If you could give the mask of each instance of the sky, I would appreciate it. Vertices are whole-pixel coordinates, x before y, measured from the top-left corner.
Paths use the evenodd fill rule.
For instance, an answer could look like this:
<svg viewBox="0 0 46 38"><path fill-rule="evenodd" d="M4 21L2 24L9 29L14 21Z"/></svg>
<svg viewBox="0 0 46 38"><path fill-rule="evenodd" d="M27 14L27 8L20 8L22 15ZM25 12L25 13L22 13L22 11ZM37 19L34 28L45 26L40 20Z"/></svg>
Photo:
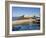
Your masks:
<svg viewBox="0 0 46 38"><path fill-rule="evenodd" d="M33 15L37 16L40 16L40 8L32 7L12 7L12 17L18 17L23 15L26 16L35 16Z"/></svg>

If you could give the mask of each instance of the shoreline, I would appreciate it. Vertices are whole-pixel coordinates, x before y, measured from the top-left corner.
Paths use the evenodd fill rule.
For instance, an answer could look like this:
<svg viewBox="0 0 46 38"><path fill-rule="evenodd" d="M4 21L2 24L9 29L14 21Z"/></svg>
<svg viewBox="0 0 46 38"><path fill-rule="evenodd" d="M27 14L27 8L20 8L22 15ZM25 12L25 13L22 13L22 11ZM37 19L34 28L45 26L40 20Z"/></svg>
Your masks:
<svg viewBox="0 0 46 38"><path fill-rule="evenodd" d="M18 20L12 21L12 24L19 24L28 23L32 23L33 21L36 22L36 20L34 19L25 19L23 20Z"/></svg>

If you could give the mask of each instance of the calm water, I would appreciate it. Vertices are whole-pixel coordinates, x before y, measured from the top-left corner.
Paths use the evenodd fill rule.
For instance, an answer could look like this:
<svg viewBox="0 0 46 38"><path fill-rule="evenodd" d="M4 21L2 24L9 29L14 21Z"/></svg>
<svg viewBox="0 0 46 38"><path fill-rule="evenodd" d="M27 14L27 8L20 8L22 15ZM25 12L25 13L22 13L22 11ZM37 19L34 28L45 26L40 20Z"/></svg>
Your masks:
<svg viewBox="0 0 46 38"><path fill-rule="evenodd" d="M15 25L12 27L12 31L19 31L30 30L40 30L40 24L28 24L24 25Z"/></svg>

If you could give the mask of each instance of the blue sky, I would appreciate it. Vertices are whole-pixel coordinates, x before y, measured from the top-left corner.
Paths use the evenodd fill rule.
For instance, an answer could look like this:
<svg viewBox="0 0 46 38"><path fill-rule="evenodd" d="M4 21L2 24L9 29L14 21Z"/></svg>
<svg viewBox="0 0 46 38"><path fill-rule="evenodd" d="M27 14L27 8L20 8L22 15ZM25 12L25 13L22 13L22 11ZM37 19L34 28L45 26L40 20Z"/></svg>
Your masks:
<svg viewBox="0 0 46 38"><path fill-rule="evenodd" d="M40 8L38 8L32 7L34 8L30 7L12 7L12 17L18 17L23 15L26 16L35 16L33 15L37 16L40 16Z"/></svg>

